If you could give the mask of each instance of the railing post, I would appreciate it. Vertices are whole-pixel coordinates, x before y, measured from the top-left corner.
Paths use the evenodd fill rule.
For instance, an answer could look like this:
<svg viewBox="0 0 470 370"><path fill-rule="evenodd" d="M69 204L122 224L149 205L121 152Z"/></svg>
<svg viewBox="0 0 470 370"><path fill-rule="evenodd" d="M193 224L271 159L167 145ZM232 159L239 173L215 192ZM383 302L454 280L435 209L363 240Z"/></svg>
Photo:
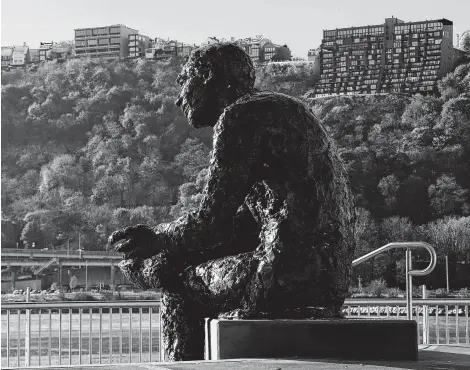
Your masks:
<svg viewBox="0 0 470 370"><path fill-rule="evenodd" d="M30 309L26 309L26 317L25 338L25 367L29 367L30 365L30 349L31 327L31 311ZM27 287L26 292L26 302L29 303L30 301L30 287ZM19 337L19 332L18 335Z"/></svg>
<svg viewBox="0 0 470 370"><path fill-rule="evenodd" d="M162 315L164 310L164 306L163 299L160 303L159 314L159 352L160 362L164 362L167 360L165 344L164 337L164 333L162 321Z"/></svg>
<svg viewBox="0 0 470 370"><path fill-rule="evenodd" d="M406 250L406 287L407 319L410 320L412 319L412 276L410 273L411 269L412 271L411 258L411 251L408 247Z"/></svg>
<svg viewBox="0 0 470 370"><path fill-rule="evenodd" d="M423 305L423 334L422 332L423 338L423 344L428 344L429 342L429 322L428 311L428 307L427 305ZM426 285L422 285L422 293L423 299L427 299ZM419 320L419 315L418 318Z"/></svg>

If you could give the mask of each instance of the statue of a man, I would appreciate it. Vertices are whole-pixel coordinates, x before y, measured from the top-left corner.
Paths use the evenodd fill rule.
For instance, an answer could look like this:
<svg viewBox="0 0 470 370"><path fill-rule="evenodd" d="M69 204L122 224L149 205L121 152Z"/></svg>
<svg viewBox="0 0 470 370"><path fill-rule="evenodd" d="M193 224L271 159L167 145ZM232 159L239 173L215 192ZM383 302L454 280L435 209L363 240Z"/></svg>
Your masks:
<svg viewBox="0 0 470 370"><path fill-rule="evenodd" d="M282 94L254 90L255 72L250 58L239 46L224 43L207 46L194 51L177 79L182 88L176 104L182 108L190 124L197 128L210 126L214 128L214 138L207 184L198 210L172 222L152 227L139 225L116 231L109 240L127 258L119 265L129 279L144 288L162 288L162 320L164 340L169 360L194 360L204 358L204 317L247 318L311 318L339 316L350 282L354 245L354 207L346 172L324 127L300 101Z"/></svg>

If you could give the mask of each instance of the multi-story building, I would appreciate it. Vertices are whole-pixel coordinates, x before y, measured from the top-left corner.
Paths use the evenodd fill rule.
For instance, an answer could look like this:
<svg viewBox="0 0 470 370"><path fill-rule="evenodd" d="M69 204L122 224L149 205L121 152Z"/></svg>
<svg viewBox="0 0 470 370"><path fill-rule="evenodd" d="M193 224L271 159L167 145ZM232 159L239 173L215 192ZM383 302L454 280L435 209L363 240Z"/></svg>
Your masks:
<svg viewBox="0 0 470 370"><path fill-rule="evenodd" d="M256 38L247 38L238 40L237 42L245 51L251 58L253 62L263 61L260 54L260 48L266 43L271 41L267 39L264 39L262 35L256 35Z"/></svg>
<svg viewBox="0 0 470 370"><path fill-rule="evenodd" d="M52 60L64 61L73 57L74 57L74 46L73 41L62 41L60 42L54 42L52 46L51 52L51 56Z"/></svg>
<svg viewBox="0 0 470 370"><path fill-rule="evenodd" d="M137 33L137 34L129 34L128 48L129 46L128 55L131 59L132 58L144 57L146 49L148 49L150 44L150 38L147 36L141 35Z"/></svg>
<svg viewBox="0 0 470 370"><path fill-rule="evenodd" d="M186 57L190 55L192 51L198 46L194 45L190 45L180 42L173 40L165 40L161 38L156 38L153 42L151 47L146 49L145 54L146 59L167 59L171 57L176 56Z"/></svg>
<svg viewBox="0 0 470 370"><path fill-rule="evenodd" d="M6 70L10 69L12 58L13 51L13 47L7 46L9 47L1 47L1 68L2 70Z"/></svg>
<svg viewBox="0 0 470 370"><path fill-rule="evenodd" d="M261 42L260 49L260 58L263 62L267 62L271 61L274 56L276 52L276 50L279 46L272 43L271 41L267 40L263 40L263 42Z"/></svg>
<svg viewBox="0 0 470 370"><path fill-rule="evenodd" d="M111 26L75 29L75 55L78 57L85 57L109 59L115 59L127 57L129 53L129 35L134 34L138 34L138 31L122 25L111 25Z"/></svg>
<svg viewBox="0 0 470 370"><path fill-rule="evenodd" d="M30 49L30 62L34 64L38 64L40 61L40 49Z"/></svg>
<svg viewBox="0 0 470 370"><path fill-rule="evenodd" d="M39 57L39 61L49 61L53 60L64 61L73 57L73 41L65 41L57 42L52 41L52 42L40 42Z"/></svg>
<svg viewBox="0 0 470 370"><path fill-rule="evenodd" d="M13 50L11 58L11 62L10 66L13 68L24 68L30 61L30 54L29 47L24 42L23 46L13 46Z"/></svg>
<svg viewBox="0 0 470 370"><path fill-rule="evenodd" d="M346 94L402 92L408 93L433 91L437 80L451 70L455 61L455 55L453 45L453 22L445 19L415 22L404 22L396 18L386 18L384 24L329 30L324 30L320 54L321 76L315 88L315 97L339 94Z"/></svg>
<svg viewBox="0 0 470 370"><path fill-rule="evenodd" d="M45 61L52 60L51 51L52 50L53 42L42 42L40 43L39 56L39 61L43 62Z"/></svg>

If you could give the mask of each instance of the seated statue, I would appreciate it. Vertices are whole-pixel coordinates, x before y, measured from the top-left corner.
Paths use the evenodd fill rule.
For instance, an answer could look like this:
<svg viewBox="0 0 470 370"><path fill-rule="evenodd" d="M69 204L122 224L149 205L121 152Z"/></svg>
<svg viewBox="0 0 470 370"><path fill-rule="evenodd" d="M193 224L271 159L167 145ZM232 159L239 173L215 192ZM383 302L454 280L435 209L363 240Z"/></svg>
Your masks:
<svg viewBox="0 0 470 370"><path fill-rule="evenodd" d="M184 112L190 124L196 128L211 126L214 132L208 179L200 206L196 211L174 221L153 227L138 225L115 231L108 240L126 258L119 264L123 272L132 282L144 288L160 288L162 292L162 313L163 339L168 360L198 360L204 357L204 318L324 318L339 317L349 287L354 249L354 207L346 172L324 127L301 101L282 94L254 89L255 73L250 57L235 44L221 43L202 47L193 52L178 77L181 90L176 103Z"/></svg>

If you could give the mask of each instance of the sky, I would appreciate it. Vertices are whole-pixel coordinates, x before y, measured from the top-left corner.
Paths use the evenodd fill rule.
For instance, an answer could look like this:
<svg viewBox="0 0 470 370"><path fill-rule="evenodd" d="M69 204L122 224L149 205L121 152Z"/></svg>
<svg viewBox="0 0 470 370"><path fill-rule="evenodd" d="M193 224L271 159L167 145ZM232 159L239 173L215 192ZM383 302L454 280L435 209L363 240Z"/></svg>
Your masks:
<svg viewBox="0 0 470 370"><path fill-rule="evenodd" d="M153 38L158 37L174 39L189 44L199 44L210 36L227 39L252 37L262 35L277 44L287 44L295 57L306 57L308 50L320 46L323 30L329 29L378 24L384 23L384 19L393 16L404 21L416 21L446 18L454 22L454 45L456 45L456 35L470 28L470 0L396 0L392 1L370 0L274 0L270 1L254 0L237 0L233 1L217 0L1 0L1 46L22 45L24 41L32 48L38 48L40 42L74 40L74 29L122 24L137 30L142 34Z"/></svg>

